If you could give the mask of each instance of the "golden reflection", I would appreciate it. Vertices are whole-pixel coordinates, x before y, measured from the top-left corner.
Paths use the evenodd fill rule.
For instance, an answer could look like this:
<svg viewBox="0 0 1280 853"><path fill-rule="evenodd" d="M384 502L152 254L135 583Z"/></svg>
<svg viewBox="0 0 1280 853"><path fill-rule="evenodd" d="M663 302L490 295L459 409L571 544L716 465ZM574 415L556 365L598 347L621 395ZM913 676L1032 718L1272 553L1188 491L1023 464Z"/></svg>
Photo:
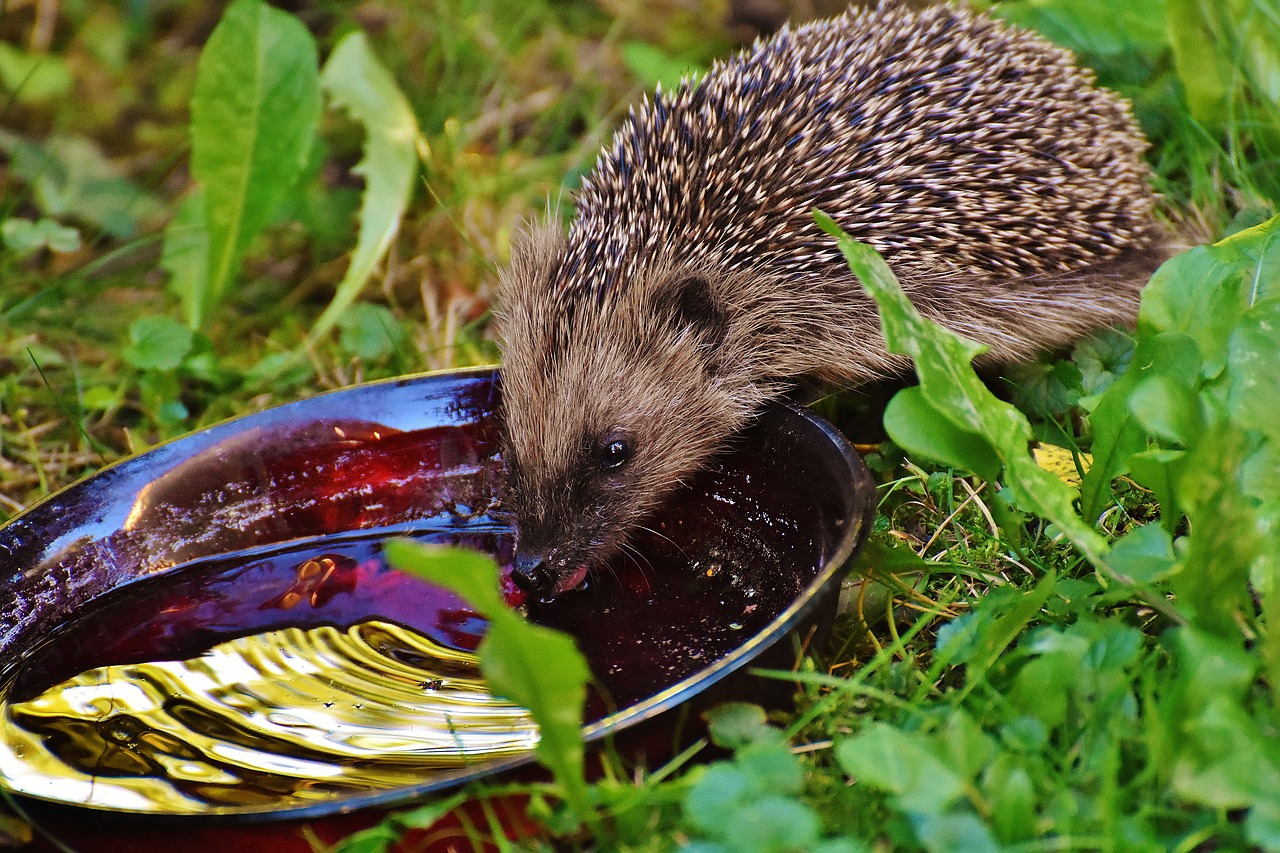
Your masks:
<svg viewBox="0 0 1280 853"><path fill-rule="evenodd" d="M209 812L304 804L354 792L378 790L428 781L432 773L533 750L538 730L526 710L492 697L480 678L476 655L443 646L411 630L372 620L345 630L330 627L278 630L225 642L192 659L95 668L54 686L30 701L0 704L0 781L11 790L60 801L148 812Z"/></svg>

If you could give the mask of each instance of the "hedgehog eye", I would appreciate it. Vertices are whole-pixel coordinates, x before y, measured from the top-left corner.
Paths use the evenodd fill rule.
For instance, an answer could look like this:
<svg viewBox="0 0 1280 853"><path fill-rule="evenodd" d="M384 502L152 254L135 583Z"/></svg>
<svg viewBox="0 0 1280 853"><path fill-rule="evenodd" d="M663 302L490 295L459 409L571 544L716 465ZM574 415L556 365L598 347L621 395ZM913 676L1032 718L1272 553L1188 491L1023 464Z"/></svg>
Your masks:
<svg viewBox="0 0 1280 853"><path fill-rule="evenodd" d="M632 450L630 441L623 437L611 436L604 441L599 450L600 465L603 470L612 472L618 470L630 459Z"/></svg>

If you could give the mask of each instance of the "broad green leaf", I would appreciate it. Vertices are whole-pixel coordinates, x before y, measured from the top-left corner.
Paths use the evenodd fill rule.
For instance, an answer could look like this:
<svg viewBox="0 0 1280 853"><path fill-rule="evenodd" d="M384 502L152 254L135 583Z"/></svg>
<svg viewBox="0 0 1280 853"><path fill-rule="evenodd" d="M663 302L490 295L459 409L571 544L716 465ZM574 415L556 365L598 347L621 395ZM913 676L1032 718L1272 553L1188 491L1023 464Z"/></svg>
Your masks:
<svg viewBox="0 0 1280 853"><path fill-rule="evenodd" d="M1134 388L1129 397L1129 407L1135 418L1150 435L1177 445L1189 445L1199 437L1205 426L1200 406L1200 398L1194 385L1196 377L1184 375L1174 376L1166 372L1154 375Z"/></svg>
<svg viewBox="0 0 1280 853"><path fill-rule="evenodd" d="M1208 251L1221 263L1234 269L1245 271L1247 280L1246 299L1249 305L1271 298L1280 298L1280 216L1274 216L1264 222L1231 235L1208 247ZM1204 285L1211 288L1214 283L1208 282Z"/></svg>
<svg viewBox="0 0 1280 853"><path fill-rule="evenodd" d="M391 540L384 547L385 558L394 566L454 592L463 597L477 613L491 620L497 614L507 609L499 591L497 569L491 558L478 552L466 549L422 544L401 540Z"/></svg>
<svg viewBox="0 0 1280 853"><path fill-rule="evenodd" d="M55 252L70 252L78 250L81 245L80 234L77 229L63 225L51 219L43 218L35 222L24 218L11 218L3 221L0 231L5 246L15 252L21 254L45 248Z"/></svg>
<svg viewBox="0 0 1280 853"><path fill-rule="evenodd" d="M208 268L209 258L209 233L205 226L203 193L198 190L189 194L181 201L174 216L165 229L160 265L169 275L169 289L180 299L188 326L193 329L199 327L202 308L211 298L207 293L209 286Z"/></svg>
<svg viewBox="0 0 1280 853"><path fill-rule="evenodd" d="M752 743L739 749L735 755L735 763L744 772L756 779L762 790L794 796L799 794L803 788L804 772L799 760L792 754L789 746L782 739Z"/></svg>
<svg viewBox="0 0 1280 853"><path fill-rule="evenodd" d="M1181 558L1182 568L1168 580L1181 612L1187 615L1192 624L1226 637L1239 636L1241 619L1254 610L1248 584L1251 568L1267 546L1262 535L1256 502L1243 493L1241 478L1242 467L1257 446L1256 438L1223 421L1207 432L1203 441L1187 453L1175 484L1191 527Z"/></svg>
<svg viewBox="0 0 1280 853"><path fill-rule="evenodd" d="M971 781L988 765L996 751L996 746L993 740L964 708L957 708L947 719L941 734L949 763L965 780Z"/></svg>
<svg viewBox="0 0 1280 853"><path fill-rule="evenodd" d="M0 83L7 96L10 92L20 103L33 103L67 96L71 89L72 78L67 60L63 57L47 54L38 54L26 52L7 42L0 41Z"/></svg>
<svg viewBox="0 0 1280 853"><path fill-rule="evenodd" d="M1142 653L1144 637L1138 630L1117 620L1083 620L1067 629L1086 635L1091 643L1082 662L1081 678L1075 688L1083 695L1092 695L1093 701L1104 705L1116 701L1114 697L1122 693L1131 680L1130 671Z"/></svg>
<svg viewBox="0 0 1280 853"><path fill-rule="evenodd" d="M1246 807L1257 784L1263 781L1266 772L1261 766L1245 767L1245 773L1256 773L1255 780L1241 779L1241 762L1252 761L1265 744L1242 706L1256 675L1259 662L1244 648L1241 638L1224 638L1190 627L1181 627L1171 633L1171 646L1176 654L1178 678L1169 685L1172 696L1161 707L1169 721L1171 744L1165 762L1172 765L1172 787L1191 801L1226 807Z"/></svg>
<svg viewBox="0 0 1280 853"><path fill-rule="evenodd" d="M706 713L708 729L714 743L724 749L736 749L755 742L777 740L781 740L781 732L775 727L768 725L763 708L757 705L744 702L726 702L715 706Z"/></svg>
<svg viewBox="0 0 1280 853"><path fill-rule="evenodd" d="M1062 726L1066 720L1072 696L1072 688L1077 677L1071 666L1073 656L1064 652L1054 652L1033 659L1019 670L1011 688L1006 694L1012 707L1040 721L1046 728L1053 729Z"/></svg>
<svg viewBox="0 0 1280 853"><path fill-rule="evenodd" d="M0 227L0 239L6 249L18 254L24 254L43 248L46 240L36 227L36 223L29 219L18 217L12 217L4 220Z"/></svg>
<svg viewBox="0 0 1280 853"><path fill-rule="evenodd" d="M1102 329L1087 337L1073 348L1072 360L1080 371L1083 394L1091 396L1100 394L1127 369L1134 356L1135 342L1131 335L1116 329Z"/></svg>
<svg viewBox="0 0 1280 853"><path fill-rule="evenodd" d="M163 426L176 426L185 422L190 414L180 397L181 388L175 371L150 369L145 371L138 381L138 386L141 393L141 402L144 408L149 410L156 422ZM185 328L175 322L176 328Z"/></svg>
<svg viewBox="0 0 1280 853"><path fill-rule="evenodd" d="M923 455L950 466L970 471L991 482L996 482L1001 472L1001 462L985 437L957 427L953 421L941 415L928 401L920 387L909 387L896 394L886 407L884 415L885 429L894 442L908 452Z"/></svg>
<svg viewBox="0 0 1280 853"><path fill-rule="evenodd" d="M1036 817L1037 797L1034 784L1028 771L1013 755L1001 754L983 776L982 788L993 805L992 826L1000 841L1009 844L1033 839L1037 836Z"/></svg>
<svg viewBox="0 0 1280 853"><path fill-rule="evenodd" d="M937 757L939 751L931 738L909 735L884 723L876 722L854 737L840 742L836 748L836 756L841 767L859 783L883 790L895 796L898 803L905 811L928 815L942 814L965 793L965 781Z"/></svg>
<svg viewBox="0 0 1280 853"><path fill-rule="evenodd" d="M979 685L986 672L1038 614L1054 588L1056 576L1052 571L1039 580L1034 588L1016 598L1008 611L997 617L981 635L976 653L969 660L966 675L966 682L961 695L966 694Z"/></svg>
<svg viewBox="0 0 1280 853"><path fill-rule="evenodd" d="M384 547L389 563L463 596L490 624L478 652L482 672L493 693L527 709L541 729L536 752L539 759L555 776L580 820L596 821L588 797L583 765L582 715L590 673L584 658L569 635L527 622L508 608L499 593L498 565L486 555L464 549L424 545L407 541L392 541Z"/></svg>
<svg viewBox="0 0 1280 853"><path fill-rule="evenodd" d="M1044 417L1059 418L1078 404L1083 391L1083 377L1075 362L1062 360L1051 362L1042 360L1026 364L1012 365L1003 378L1013 391L1013 399L1020 409Z"/></svg>
<svg viewBox="0 0 1280 853"><path fill-rule="evenodd" d="M1106 570L1107 542L1075 513L1073 490L1059 478L1037 465L1030 452L1032 431L1024 415L1012 406L996 398L974 373L970 362L984 348L924 319L915 309L883 259L872 248L845 235L834 221L820 212L814 212L819 225L836 239L850 267L879 306L886 343L891 352L911 356L920 380L920 394L938 416L950 422L957 431L986 439L991 452L1004 467L1004 478L1018 506L1056 524L1094 565Z"/></svg>
<svg viewBox="0 0 1280 853"><path fill-rule="evenodd" d="M314 137L321 107L317 53L313 38L297 19L258 0L236 0L226 11L200 55L191 107L192 173L203 189L209 245L208 285L195 312L196 328L200 327L231 284L250 241L263 229L279 195L291 187L301 172Z"/></svg>
<svg viewBox="0 0 1280 853"><path fill-rule="evenodd" d="M1182 333L1145 334L1139 341L1129 368L1108 389L1099 400L1089 418L1094 434L1093 463L1081 483L1081 514L1088 519L1097 518L1111 497L1111 483L1115 478L1128 472L1133 456L1148 449L1148 432L1135 415L1129 401L1135 389L1155 375L1168 374L1178 377L1199 375L1201 362L1194 339Z"/></svg>
<svg viewBox="0 0 1280 853"><path fill-rule="evenodd" d="M1175 257L1159 268L1144 291L1139 316L1139 330L1145 334L1157 332L1183 332L1194 339L1203 360L1202 373L1207 378L1216 377L1225 365L1232 330L1248 308L1271 295L1280 296L1280 216L1233 235L1211 246L1200 246Z"/></svg>
<svg viewBox="0 0 1280 853"><path fill-rule="evenodd" d="M895 539L888 542L874 537L867 540L854 564L854 573L862 573L873 571L888 575L895 575L899 576L928 571L934 564L922 558L910 547Z"/></svg>
<svg viewBox="0 0 1280 853"><path fill-rule="evenodd" d="M80 396L80 408L89 411L104 411L120 403L120 397L117 390L103 385L94 385L85 389Z"/></svg>
<svg viewBox="0 0 1280 853"><path fill-rule="evenodd" d="M1158 523L1153 522L1138 527L1113 544L1110 560L1118 569L1139 582L1148 583L1162 580L1174 571L1175 561L1172 538L1167 530Z"/></svg>
<svg viewBox="0 0 1280 853"><path fill-rule="evenodd" d="M1219 260L1208 246L1200 246L1175 257L1160 267L1144 290L1139 315L1139 331L1146 338L1162 332L1179 332L1193 339L1204 363L1202 372L1209 377L1216 376L1225 363L1228 341L1231 331L1248 304L1248 286L1242 271Z"/></svg>
<svg viewBox="0 0 1280 853"><path fill-rule="evenodd" d="M1171 788L1182 799L1220 809L1247 808L1260 799L1273 797L1280 788L1280 768L1275 759L1272 735L1263 732L1255 719L1242 704L1231 697L1213 696L1201 709L1184 717L1181 725L1184 742L1172 771Z"/></svg>
<svg viewBox="0 0 1280 853"><path fill-rule="evenodd" d="M761 793L756 780L729 762L717 762L705 768L697 777L685 798L685 811L690 822L696 827L716 837L722 837L726 821L743 805L752 802Z"/></svg>
<svg viewBox="0 0 1280 853"><path fill-rule="evenodd" d="M1238 638L1225 639L1192 627L1178 628L1173 638L1178 656L1179 669L1187 676L1181 683L1189 691L1188 698L1197 708L1219 696L1228 696L1238 699L1244 696L1256 674L1257 663L1247 652Z"/></svg>
<svg viewBox="0 0 1280 853"><path fill-rule="evenodd" d="M1016 718L1000 727L999 732L999 738L1005 746L1015 751L1029 753L1034 753L1043 749L1048 741L1048 731L1043 721L1033 716L1025 715Z"/></svg>
<svg viewBox="0 0 1280 853"><path fill-rule="evenodd" d="M1241 489L1246 496L1265 505L1280 498L1280 440L1267 435L1245 458L1240 475ZM1280 536L1273 540L1280 547Z"/></svg>
<svg viewBox="0 0 1280 853"><path fill-rule="evenodd" d="M537 752L539 758L555 775L580 818L591 819L583 768L584 750L581 732L582 714L590 672L572 638L562 633L528 623L505 608L492 618L490 629L478 650L482 671L494 692L527 709L538 723L540 734Z"/></svg>
<svg viewBox="0 0 1280 853"><path fill-rule="evenodd" d="M404 342L405 332L389 309L384 306L360 303L355 305L338 319L338 324L341 329L340 341L345 351L367 361L372 361L391 355Z"/></svg>
<svg viewBox="0 0 1280 853"><path fill-rule="evenodd" d="M811 853L871 853L872 848L861 840L849 837L838 837L821 840L813 847Z"/></svg>
<svg viewBox="0 0 1280 853"><path fill-rule="evenodd" d="M1246 836L1250 842L1262 850L1280 850L1280 791L1274 797L1262 800L1253 807L1245 819Z"/></svg>
<svg viewBox="0 0 1280 853"><path fill-rule="evenodd" d="M420 133L412 108L390 74L371 51L364 33L354 32L342 39L326 62L319 81L331 100L364 126L366 135L363 158L353 171L365 178L358 239L347 271L333 299L309 333L312 340L326 334L353 303L390 245L411 197L417 170Z"/></svg>
<svg viewBox="0 0 1280 853"><path fill-rule="evenodd" d="M560 750L573 763L580 764L582 748L579 730L582 723L582 706L585 700L585 685L591 675L572 638L562 633L528 623L505 609L490 621L497 626L497 633L480 650L481 665L494 692L521 705L533 713L542 730L541 752L545 747ZM563 737L566 732L572 733L572 738Z"/></svg>
<svg viewBox="0 0 1280 853"><path fill-rule="evenodd" d="M142 370L172 370L178 367L192 348L194 336L189 328L168 317L162 316L143 316L134 321L129 328L130 345L122 353L123 358L130 364Z"/></svg>
<svg viewBox="0 0 1280 853"><path fill-rule="evenodd" d="M1102 590L1096 578L1090 577L1080 578L1060 577L1055 586L1054 594L1045 605L1051 610L1060 613L1081 613L1091 611L1096 603L1095 596Z"/></svg>
<svg viewBox="0 0 1280 853"><path fill-rule="evenodd" d="M989 608L970 611L952 619L941 626L937 631L935 646L939 658L949 665L966 663L975 658L982 650L981 644L995 616Z"/></svg>
<svg viewBox="0 0 1280 853"><path fill-rule="evenodd" d="M1192 116L1203 124L1217 128L1227 119L1227 107L1232 69L1219 47L1224 40L1216 25L1213 0L1167 0L1168 36L1173 49L1176 69Z"/></svg>
<svg viewBox="0 0 1280 853"><path fill-rule="evenodd" d="M788 853L812 850L818 839L821 828L819 819L810 807L795 799L774 794L764 794L736 811L724 828L724 838L729 848L740 853Z"/></svg>
<svg viewBox="0 0 1280 853"><path fill-rule="evenodd" d="M1268 626L1280 625L1280 494L1273 496L1259 507L1259 529L1266 549L1252 568L1251 581L1262 597L1262 621ZM1280 704L1280 632L1270 627L1262 638L1261 651L1274 704Z"/></svg>
<svg viewBox="0 0 1280 853"><path fill-rule="evenodd" d="M926 815L916 822L916 831L922 845L931 853L951 853L958 850L967 853L999 853L1001 847L992 836L989 829L976 815L967 813Z"/></svg>
<svg viewBox="0 0 1280 853"><path fill-rule="evenodd" d="M1160 508L1160 524L1171 534L1180 526L1185 509L1178 497L1177 484L1178 466L1187 451L1153 448L1128 457L1128 474L1137 483L1153 493Z"/></svg>
<svg viewBox="0 0 1280 853"><path fill-rule="evenodd" d="M1242 427L1266 432L1272 442L1280 443L1280 364L1276 361L1280 350L1280 295L1257 304L1249 310L1231 336L1228 357L1228 369L1231 379L1227 400L1231 417ZM1274 263L1280 268L1280 257Z"/></svg>

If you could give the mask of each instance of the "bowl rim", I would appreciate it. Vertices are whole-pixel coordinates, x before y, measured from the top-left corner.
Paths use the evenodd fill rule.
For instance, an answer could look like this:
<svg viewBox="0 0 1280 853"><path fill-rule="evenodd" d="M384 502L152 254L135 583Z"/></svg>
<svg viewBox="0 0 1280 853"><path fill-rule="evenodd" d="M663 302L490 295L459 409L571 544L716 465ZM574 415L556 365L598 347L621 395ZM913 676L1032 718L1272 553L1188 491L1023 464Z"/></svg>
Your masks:
<svg viewBox="0 0 1280 853"><path fill-rule="evenodd" d="M445 380L451 378L482 378L486 375L499 375L500 364L492 364L416 372L329 389L313 395L283 402L255 411L231 416L163 440L110 462L93 472L62 486L0 523L0 534L20 520L70 491L84 486L87 482L153 453L170 448L174 445L243 421L284 412L295 407L302 408L321 398L345 394L383 386L399 385L424 380Z"/></svg>
<svg viewBox="0 0 1280 853"><path fill-rule="evenodd" d="M876 508L874 483L863 461L848 439L831 424L807 408L787 402L773 404L815 428L840 457L853 476L848 489L855 497L861 483L871 497L861 508L855 499L834 548L816 575L775 618L724 657L639 702L613 712L583 727L584 746L591 747L675 708L693 696L702 693L744 667L790 632L816 605L824 588L839 582L870 531ZM0 791L25 818L28 807L38 813L30 817L36 824L55 815L93 814L95 820L157 827L179 825L208 827L314 820L358 811L407 807L436 794L537 763L534 750L510 757L481 761L471 766L443 772L422 783L353 794L300 805L215 809L194 813L148 812L71 802L31 793L11 791L0 780ZM120 459L51 493L0 525L0 537L16 521L45 504L115 468L192 437L271 412L303 406L323 397L372 388L423 381L490 377L500 382L499 365L478 366L420 372L343 387L223 420L167 440ZM271 544L271 548L288 547L288 541Z"/></svg>

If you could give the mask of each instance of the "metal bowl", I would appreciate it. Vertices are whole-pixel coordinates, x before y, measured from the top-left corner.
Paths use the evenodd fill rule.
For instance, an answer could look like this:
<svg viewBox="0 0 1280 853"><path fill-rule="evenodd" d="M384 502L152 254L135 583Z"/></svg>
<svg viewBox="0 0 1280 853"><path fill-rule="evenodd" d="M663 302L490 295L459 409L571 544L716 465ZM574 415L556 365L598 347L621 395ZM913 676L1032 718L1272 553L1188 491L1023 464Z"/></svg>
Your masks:
<svg viewBox="0 0 1280 853"><path fill-rule="evenodd" d="M373 617L435 633L447 644L467 647L481 629L459 630L458 609L415 599L422 588L398 586L398 573L342 575L337 557L311 571L261 576L278 585L271 598L223 589L212 604L203 581L229 566L273 564L279 555L373 548L383 538L420 535L477 545L510 562L510 533L490 514L500 471L495 423L500 386L493 370L481 369L404 378L337 391L220 424L124 460L46 499L0 528L0 697L16 702L95 666L197 656L226 637L296 628L348 627ZM600 682L589 706L585 737L597 748L605 741L655 762L700 732L697 712L721 700L785 703L790 686L749 674L747 667L786 667L795 660L797 632L806 640L830 624L844 571L868 531L875 504L874 482L842 435L807 410L778 405L767 412L645 526L633 552L554 605L530 607L530 617L576 635ZM301 826L329 840L377 820L385 812L479 779L532 768L528 751L443 770L380 789L340 791L311 802L214 802L200 813L175 813L79 802L50 791L24 789L0 763L0 780L41 831L79 850L162 850L179 841L191 849L309 850ZM43 748L58 737L36 734L30 744Z"/></svg>

